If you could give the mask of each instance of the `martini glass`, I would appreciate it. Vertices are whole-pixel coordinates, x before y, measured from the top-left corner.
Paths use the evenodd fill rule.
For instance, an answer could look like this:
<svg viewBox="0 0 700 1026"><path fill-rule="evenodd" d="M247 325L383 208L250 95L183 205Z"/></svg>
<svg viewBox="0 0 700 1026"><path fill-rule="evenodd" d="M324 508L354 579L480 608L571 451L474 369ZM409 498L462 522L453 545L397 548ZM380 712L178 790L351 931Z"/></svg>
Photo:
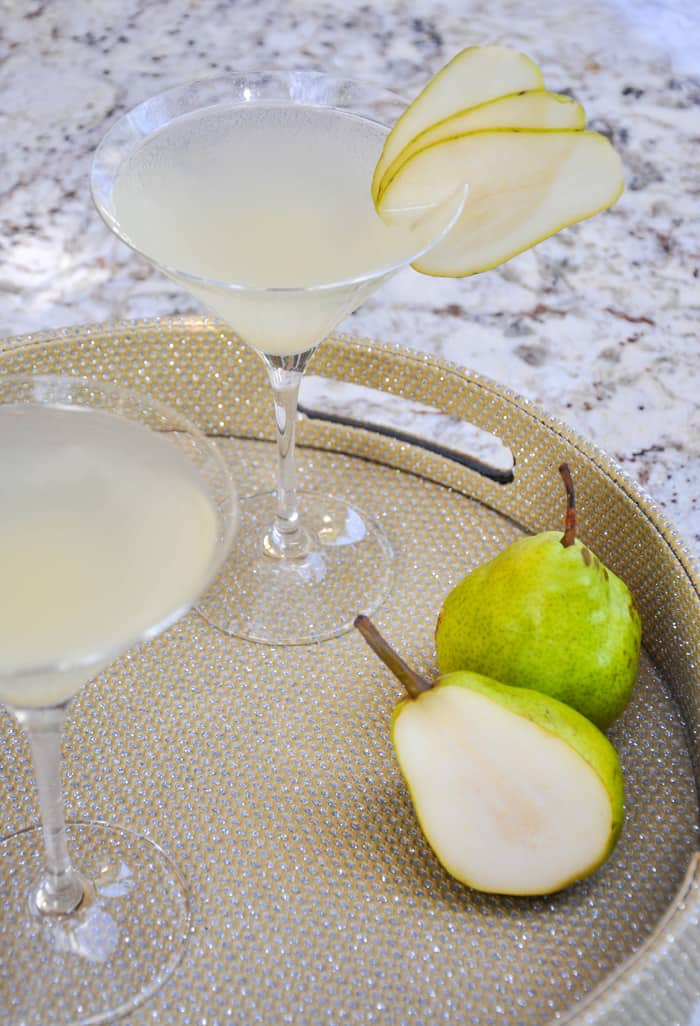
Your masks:
<svg viewBox="0 0 700 1026"><path fill-rule="evenodd" d="M42 827L29 827L0 840L0 963L2 967L3 1026L63 1026L103 1022L136 1007L160 987L179 962L190 926L189 899L180 873L158 844L127 829L98 822L65 823L60 782L61 731L68 709L82 685L129 648L158 634L187 611L209 584L229 550L237 520L235 496L228 470L213 445L181 415L149 399L99 383L57 375L0 378L0 699L27 736L37 787Z"/></svg>
<svg viewBox="0 0 700 1026"><path fill-rule="evenodd" d="M390 541L379 524L343 498L298 489L295 462L295 433L299 388L306 367L320 342L377 288L441 239L460 214L465 195L449 195L440 205L399 212L387 223L376 214L370 192L372 174L390 124L406 106L394 94L360 83L309 72L269 73L210 79L175 88L142 103L115 123L96 151L91 179L94 202L109 227L126 243L146 257L218 315L262 358L272 390L278 456L276 489L243 498L241 531L226 569L200 608L206 618L224 631L251 640L275 644L302 644L331 638L350 629L358 612L371 613L385 598L392 584L394 557Z"/></svg>

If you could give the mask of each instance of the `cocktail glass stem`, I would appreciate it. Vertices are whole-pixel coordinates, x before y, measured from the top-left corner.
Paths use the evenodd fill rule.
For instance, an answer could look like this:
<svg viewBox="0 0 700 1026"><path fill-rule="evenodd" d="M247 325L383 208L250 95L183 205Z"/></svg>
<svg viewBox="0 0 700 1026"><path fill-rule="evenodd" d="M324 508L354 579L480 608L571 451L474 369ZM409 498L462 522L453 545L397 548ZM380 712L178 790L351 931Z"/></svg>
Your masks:
<svg viewBox="0 0 700 1026"><path fill-rule="evenodd" d="M285 355L263 355L273 395L278 455L278 470L275 519L263 540L263 549L268 556L279 559L303 558L309 552L310 540L299 520L296 473L295 438L299 390L306 365L315 350L311 349L301 353Z"/></svg>
<svg viewBox="0 0 700 1026"><path fill-rule="evenodd" d="M68 915L79 906L84 896L84 886L81 876L72 867L67 846L61 782L61 741L63 726L69 702L54 707L19 710L14 711L15 717L24 730L28 739L38 792L46 859L44 872L31 898L39 912L46 915Z"/></svg>

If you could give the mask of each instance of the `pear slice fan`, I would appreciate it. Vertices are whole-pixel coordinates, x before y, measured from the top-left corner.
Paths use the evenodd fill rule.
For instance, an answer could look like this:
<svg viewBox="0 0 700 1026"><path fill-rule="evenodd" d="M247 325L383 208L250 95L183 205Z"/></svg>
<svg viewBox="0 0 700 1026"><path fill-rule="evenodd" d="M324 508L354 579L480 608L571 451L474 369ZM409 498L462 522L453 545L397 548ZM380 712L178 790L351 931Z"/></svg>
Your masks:
<svg viewBox="0 0 700 1026"><path fill-rule="evenodd" d="M559 129L582 130L585 124L585 111L579 103L567 96L550 92L543 89L532 89L501 96L450 116L428 127L408 143L384 173L375 199L380 200L383 192L393 180L402 165L417 152L447 139L487 129Z"/></svg>
<svg viewBox="0 0 700 1026"><path fill-rule="evenodd" d="M374 174L372 192L376 200L380 184L387 170L408 144L425 129L451 116L505 94L525 90L543 88L543 78L540 69L529 57L509 47L493 45L469 47L457 54L442 70L437 73L396 122L386 140Z"/></svg>
<svg viewBox="0 0 700 1026"><path fill-rule="evenodd" d="M407 689L407 696L396 705L391 722L391 737L423 833L443 867L458 880L480 891L514 895L548 895L593 872L606 860L616 844L623 822L623 781L617 754L605 736L581 714L552 698L531 690L510 687L466 670L448 674L433 684L416 674L394 652L366 616L359 616L354 622L369 644Z"/></svg>
<svg viewBox="0 0 700 1026"><path fill-rule="evenodd" d="M447 236L413 266L422 273L441 276L465 276L491 269L572 224L607 209L621 196L624 182L620 158L605 135L584 130L584 111L577 103L543 89L541 72L525 55L505 47L472 47L462 52L440 71L398 120L387 138L375 171L371 191L379 215L388 222L433 207L466 186L469 190L463 212ZM513 87L519 77L528 84Z"/></svg>

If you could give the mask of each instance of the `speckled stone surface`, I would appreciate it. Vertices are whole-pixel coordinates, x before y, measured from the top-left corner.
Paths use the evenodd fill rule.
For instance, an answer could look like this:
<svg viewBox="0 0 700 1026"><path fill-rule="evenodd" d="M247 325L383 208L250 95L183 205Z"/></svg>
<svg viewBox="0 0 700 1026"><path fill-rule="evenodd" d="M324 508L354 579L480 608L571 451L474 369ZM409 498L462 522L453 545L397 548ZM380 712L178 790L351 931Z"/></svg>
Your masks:
<svg viewBox="0 0 700 1026"><path fill-rule="evenodd" d="M700 552L700 365L697 330L700 289L698 158L700 135L700 20L694 0L566 0L545 10L539 0L442 0L384 0L380 3L259 0L122 0L0 0L0 336L75 323L191 311L195 303L112 238L92 208L88 186L89 157L107 126L128 107L167 86L221 71L267 67L319 68L379 82L410 98L447 59L465 45L493 40L521 47L540 63L549 88L573 93L585 105L591 126L610 135L622 153L627 175L627 192L611 212L566 231L490 273L462 281L426 279L406 270L372 298L345 325L349 330L440 354L508 384L606 450L653 495L694 552Z"/></svg>

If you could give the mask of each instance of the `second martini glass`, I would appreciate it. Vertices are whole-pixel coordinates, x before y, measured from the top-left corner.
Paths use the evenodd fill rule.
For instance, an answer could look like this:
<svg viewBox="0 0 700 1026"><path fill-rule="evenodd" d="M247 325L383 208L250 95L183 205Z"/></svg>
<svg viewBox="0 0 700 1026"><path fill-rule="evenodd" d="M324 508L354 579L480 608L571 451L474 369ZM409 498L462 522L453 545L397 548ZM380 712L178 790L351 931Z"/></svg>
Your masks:
<svg viewBox="0 0 700 1026"><path fill-rule="evenodd" d="M172 89L141 104L113 125L95 154L91 186L98 210L114 232L224 319L262 358L272 387L278 454L277 489L243 498L241 529L231 558L200 610L209 621L230 634L271 644L301 644L327 639L349 630L358 612L370 613L385 599L393 578L393 551L381 527L342 498L297 490L294 436L300 383L313 352L330 331L388 278L432 247L449 229L461 211L463 195L449 197L440 207L404 212L389 226L376 215L370 193L371 176L390 124L405 106L393 93L315 72L249 74L207 80Z"/></svg>
<svg viewBox="0 0 700 1026"><path fill-rule="evenodd" d="M157 991L179 963L190 928L189 900L184 882L167 855L146 836L100 822L65 822L61 786L61 738L64 721L80 688L126 651L162 632L190 608L217 572L228 551L237 523L234 485L215 446L180 414L144 396L95 381L50 375L22 376L0 376L0 700L26 734L35 775L42 828L28 827L0 839L0 1003L2 1026L83 1026L105 1022L134 1009ZM123 739L121 754L128 776L130 743ZM150 692L144 696L144 709L158 708ZM119 709L126 717L130 699L126 695ZM92 708L101 708L98 684ZM83 744L99 734L85 733Z"/></svg>

